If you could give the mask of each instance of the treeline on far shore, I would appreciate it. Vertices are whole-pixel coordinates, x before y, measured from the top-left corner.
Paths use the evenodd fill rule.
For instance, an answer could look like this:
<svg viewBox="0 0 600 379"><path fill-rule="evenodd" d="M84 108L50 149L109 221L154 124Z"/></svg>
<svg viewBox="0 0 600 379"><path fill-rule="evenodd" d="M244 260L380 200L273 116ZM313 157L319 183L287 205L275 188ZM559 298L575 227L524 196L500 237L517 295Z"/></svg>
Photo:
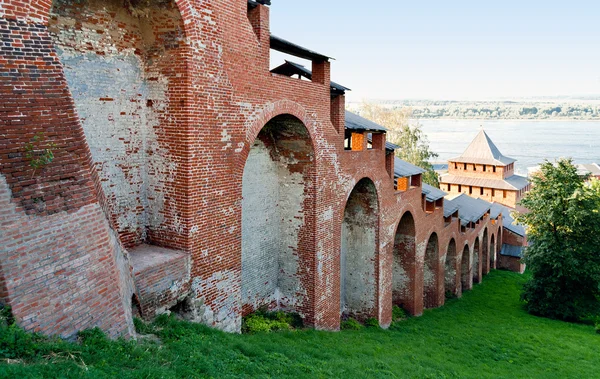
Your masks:
<svg viewBox="0 0 600 379"><path fill-rule="evenodd" d="M600 120L600 101L579 102L548 102L502 101L484 101L478 102L456 101L413 100L391 101L372 101L387 108L412 108L412 117L423 119L445 118L450 119L563 119L586 120Z"/></svg>

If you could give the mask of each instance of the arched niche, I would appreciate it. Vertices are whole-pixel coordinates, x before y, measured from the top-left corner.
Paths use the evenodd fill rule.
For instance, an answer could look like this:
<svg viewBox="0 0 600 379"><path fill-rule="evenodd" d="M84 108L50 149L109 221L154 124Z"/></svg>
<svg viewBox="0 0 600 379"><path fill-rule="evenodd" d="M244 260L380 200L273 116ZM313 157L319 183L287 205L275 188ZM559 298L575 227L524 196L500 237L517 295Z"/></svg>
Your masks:
<svg viewBox="0 0 600 379"><path fill-rule="evenodd" d="M379 219L379 213L377 193L374 183L367 177L358 182L350 194L345 207L342 225L340 265L341 269L340 282L341 287L340 291L341 311L342 317L353 317L359 319L364 319L376 316L376 261Z"/></svg>
<svg viewBox="0 0 600 379"><path fill-rule="evenodd" d="M414 301L416 246L416 231L414 218L410 212L406 212L402 217L397 227L395 234L393 252L392 277L392 300L393 304L403 308L414 315Z"/></svg>
<svg viewBox="0 0 600 379"><path fill-rule="evenodd" d="M241 296L243 313L247 314L261 307L304 313L308 307L310 263L312 252L310 248L312 215L314 211L314 151L310 136L303 122L291 115L279 115L267 122L251 146L244 168L242 183L242 249Z"/></svg>

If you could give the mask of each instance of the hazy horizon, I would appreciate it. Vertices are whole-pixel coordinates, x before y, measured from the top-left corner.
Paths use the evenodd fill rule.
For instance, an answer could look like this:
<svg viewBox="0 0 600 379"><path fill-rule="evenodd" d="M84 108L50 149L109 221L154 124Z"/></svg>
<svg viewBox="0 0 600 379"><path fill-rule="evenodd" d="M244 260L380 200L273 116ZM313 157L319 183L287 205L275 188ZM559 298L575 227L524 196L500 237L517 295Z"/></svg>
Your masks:
<svg viewBox="0 0 600 379"><path fill-rule="evenodd" d="M299 7L297 2L274 0L271 7L271 30L273 34L332 57L332 80L353 89L347 94L350 102L365 99L405 99L472 100L503 98L522 98L580 96L600 96L600 23L596 20L600 10L600 3L576 1L570 3L554 1L517 2L513 0L491 4L469 1L459 3L379 1L372 5L354 0L330 0L307 7ZM271 59L274 65L282 62L284 55L274 52Z"/></svg>

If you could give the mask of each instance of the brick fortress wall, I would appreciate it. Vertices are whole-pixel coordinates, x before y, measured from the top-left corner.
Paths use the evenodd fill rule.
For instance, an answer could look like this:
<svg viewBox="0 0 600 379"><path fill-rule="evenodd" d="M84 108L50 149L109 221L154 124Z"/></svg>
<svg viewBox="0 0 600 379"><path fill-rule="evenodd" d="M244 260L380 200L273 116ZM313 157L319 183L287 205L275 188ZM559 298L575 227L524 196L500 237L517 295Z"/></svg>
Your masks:
<svg viewBox="0 0 600 379"><path fill-rule="evenodd" d="M7 67L1 94L6 100L1 116L9 136L0 156L4 184L0 199L10 206L3 218L13 229L0 235L13 260L2 261L5 300L16 306L17 319L28 328L67 335L76 329L99 325L114 335L131 332L132 269L143 311L149 316L190 294L200 321L228 331L240 331L241 316L263 305L299 312L307 324L320 329L338 329L342 310L362 318L377 317L383 326L390 324L392 303L402 305L414 314L421 314L424 307L443 305L445 290L459 294L490 269L481 247L475 252L475 238L484 242L484 233L496 236L501 225L485 218L462 234L457 220L445 221L441 207L426 213L420 186L396 192L382 141L369 150L346 151L341 119L344 97L330 101L330 63L313 62L313 81L303 81L269 73L269 9L263 5L249 10L246 1L151 0L125 7L121 1L6 1L0 2L5 34L18 41L39 40L39 52ZM22 149L38 129L57 145L55 161L32 179ZM55 277L70 281L53 305L25 296L37 289L37 296L48 295L45 284ZM64 333L52 313L53 307L63 306L71 328ZM48 232L66 245L58 246L43 237L32 241L16 234L24 229L39 237ZM7 262L22 265L33 274L20 281L28 287L18 287L14 279L18 269ZM125 250L139 246L131 269ZM0 60L15 61L10 50L3 49ZM56 253L35 267L44 250ZM34 316L46 329L26 324ZM177 295L166 296L171 280ZM454 278L444 278L444 272L455 271ZM153 260L158 266L136 265ZM152 258L162 252L172 258Z"/></svg>

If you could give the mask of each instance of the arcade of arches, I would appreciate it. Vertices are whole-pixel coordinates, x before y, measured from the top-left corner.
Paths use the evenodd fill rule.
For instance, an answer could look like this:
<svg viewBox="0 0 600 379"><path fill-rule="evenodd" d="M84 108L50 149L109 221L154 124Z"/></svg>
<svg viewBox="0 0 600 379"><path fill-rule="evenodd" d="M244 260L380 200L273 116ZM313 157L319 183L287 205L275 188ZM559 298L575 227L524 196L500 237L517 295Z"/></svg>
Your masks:
<svg viewBox="0 0 600 379"><path fill-rule="evenodd" d="M0 205L9 221L0 234L0 246L16 246L0 257L0 301L11 304L15 317L24 328L72 338L79 328L101 327L112 337L133 335L132 298L138 303L142 317L149 318L184 302L194 305L194 320L228 331L239 332L243 316L262 307L298 312L310 327L336 331L342 317L377 318L384 327L390 323L393 304L415 315L444 303L444 292L458 296L495 266L502 243L502 218L486 214L464 226L458 212L444 218L443 205L427 203L419 173L410 176L406 190L397 190L393 151L386 145L384 130L351 129L345 118L345 98L338 88L331 92L331 66L324 55L313 57L311 80L299 80L269 72L269 11L259 2L244 5L238 1L204 2L181 0L12 0L0 3L0 86L0 102L6 106L0 116L4 139L0 139ZM39 132L57 147L54 162L33 174L22 149ZM66 319L51 310L65 308L65 304L76 304ZM344 139L351 132L355 150L345 150ZM48 267L39 268L40 251L47 255ZM39 298L49 299L51 306L40 306ZM21 236L25 227L31 236Z"/></svg>

